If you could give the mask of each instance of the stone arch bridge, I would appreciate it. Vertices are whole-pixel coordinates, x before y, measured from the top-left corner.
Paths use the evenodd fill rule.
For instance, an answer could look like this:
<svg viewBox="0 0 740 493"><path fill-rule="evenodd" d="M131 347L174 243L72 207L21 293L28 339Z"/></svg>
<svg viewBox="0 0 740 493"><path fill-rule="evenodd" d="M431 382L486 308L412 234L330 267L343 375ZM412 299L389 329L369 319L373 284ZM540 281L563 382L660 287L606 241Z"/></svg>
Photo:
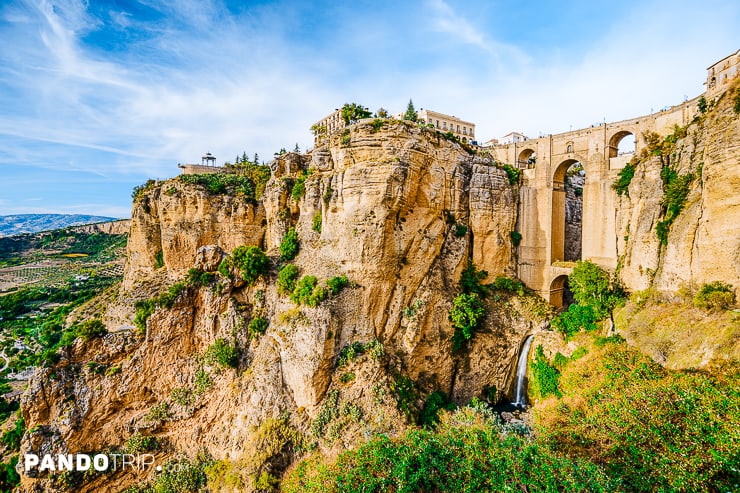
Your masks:
<svg viewBox="0 0 740 493"><path fill-rule="evenodd" d="M646 144L642 134L649 131L664 135L672 133L674 125L685 126L698 114L698 97L656 113L635 118L493 147L490 152L501 162L514 163L523 170L523 184L521 188L517 229L523 235L518 250L518 277L556 306L562 306L565 278L572 270L572 264L565 262L565 210L566 202L565 177L567 169L575 163L581 163L585 172L582 220L581 259L588 259L607 269L616 269L618 256L617 247L616 216L617 195L612 186L619 172L632 158L633 153L619 154L619 144L625 139L633 139L635 143L634 152L638 153Z"/></svg>

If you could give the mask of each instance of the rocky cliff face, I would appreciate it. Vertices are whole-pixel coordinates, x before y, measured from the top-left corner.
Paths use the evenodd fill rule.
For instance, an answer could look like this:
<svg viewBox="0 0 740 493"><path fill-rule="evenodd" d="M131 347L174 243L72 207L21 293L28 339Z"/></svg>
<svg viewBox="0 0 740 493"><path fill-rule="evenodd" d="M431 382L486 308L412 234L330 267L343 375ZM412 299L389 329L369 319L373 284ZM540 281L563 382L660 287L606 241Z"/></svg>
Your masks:
<svg viewBox="0 0 740 493"><path fill-rule="evenodd" d="M653 286L659 291L674 292L684 286L695 286L714 281L723 281L736 287L740 286L740 168L740 119L732 108L731 91L723 96L711 110L688 126L685 137L678 140L675 146L662 156L649 155L639 162L629 188L629 196L621 197L616 216L619 234L619 253L622 258L620 276L631 290L641 290ZM657 223L664 219L665 207L664 181L660 172L668 166L679 175L693 174L684 208L671 225L665 246L661 243L656 233Z"/></svg>
<svg viewBox="0 0 740 493"><path fill-rule="evenodd" d="M565 210L565 214L564 261L574 261L581 260L582 254L582 241L583 189L586 178L579 173L566 175L565 187L566 191Z"/></svg>
<svg viewBox="0 0 740 493"><path fill-rule="evenodd" d="M492 278L514 272L510 235L516 221L517 189L509 184L505 172L484 158L472 156L434 132L398 121L385 121L380 128L370 124L357 125L306 155L288 154L276 159L262 199L255 205L238 196L216 195L174 179L151 187L134 204L129 242L129 259L122 291L106 320L112 332L101 339L77 343L65 353L58 367L38 373L23 400L24 417L31 432L25 436L22 452L52 451L56 453L122 448L133 435L153 435L162 444L156 452L162 460L184 452L190 455L202 448L236 472L240 491L251 491L260 474L278 475L298 452L297 439L283 440L274 452L264 455L265 427L285 422L308 442L324 448L344 447L360 436L401 431L408 419L401 411L418 412L427 393L440 389L460 403L482 394L495 401L508 393L518 349L526 334L538 330L546 309L531 297L488 300L488 315L482 328L464 350L453 354L451 342L454 331L447 316L463 269L471 260ZM214 272L222 256L240 245L262 245L274 261L271 274L250 287L219 276L209 286L184 288L169 308L155 309L142 336L132 331L133 300L147 298L182 277L193 266ZM342 274L352 285L315 308L297 306L275 288L280 241L291 226L297 230L301 249L293 262L303 274L323 280ZM74 487L79 491L116 491L145 475L128 473L92 477ZM204 355L219 337L232 342L240 350L237 370L225 370ZM352 343L371 343L374 349L338 368L339 351ZM60 488L58 479L23 477L23 491ZM270 321L265 334L249 334L248 321L260 316ZM292 193L300 181L306 189L304 194ZM164 265L157 269L159 251Z"/></svg>

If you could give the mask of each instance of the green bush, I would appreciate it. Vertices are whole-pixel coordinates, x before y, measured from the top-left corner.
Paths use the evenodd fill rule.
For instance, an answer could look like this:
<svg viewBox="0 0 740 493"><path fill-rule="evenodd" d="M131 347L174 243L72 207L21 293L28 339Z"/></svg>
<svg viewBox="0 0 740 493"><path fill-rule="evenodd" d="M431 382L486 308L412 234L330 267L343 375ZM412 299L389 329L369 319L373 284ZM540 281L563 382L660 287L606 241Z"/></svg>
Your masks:
<svg viewBox="0 0 740 493"><path fill-rule="evenodd" d="M535 352L535 361L530 366L531 378L528 390L537 398L544 398L550 395L555 395L559 397L561 396L558 386L560 372L552 365L548 361L544 354L542 345L538 345Z"/></svg>
<svg viewBox="0 0 740 493"><path fill-rule="evenodd" d="M291 191L291 195L294 200L298 201L305 193L305 184L306 176L304 175L296 178Z"/></svg>
<svg viewBox="0 0 740 493"><path fill-rule="evenodd" d="M107 334L108 331L103 323L100 319L94 318L96 319L91 319L84 322L76 329L76 335L86 341L93 338L101 337Z"/></svg>
<svg viewBox="0 0 740 493"><path fill-rule="evenodd" d="M629 195L628 188L634 176L636 170L636 166L629 162L626 166L619 171L617 179L611 187L616 191L618 195Z"/></svg>
<svg viewBox="0 0 740 493"><path fill-rule="evenodd" d="M455 409L455 403L451 402L447 394L441 391L435 391L428 396L426 400L419 416L418 424L425 427L435 427L439 421L439 417L438 415L440 410L447 410L451 411Z"/></svg>
<svg viewBox="0 0 740 493"><path fill-rule="evenodd" d="M717 311L727 309L736 302L734 287L720 281L716 281L711 283L703 285L693 299L693 304L700 308Z"/></svg>
<svg viewBox="0 0 740 493"><path fill-rule="evenodd" d="M410 429L396 438L380 435L352 450L345 451L333 459L314 456L301 462L287 473L281 486L284 493L367 493L462 492L466 493L489 492L584 492L601 493L619 491L618 482L609 479L599 466L587 460L569 458L525 437L503 432L490 418L482 417L469 407L454 412L453 418L458 424L443 423L435 429Z"/></svg>
<svg viewBox="0 0 740 493"><path fill-rule="evenodd" d="M20 485L21 479L16 470L19 459L18 454L11 456L9 460L0 464L0 490L5 491L15 491L15 488Z"/></svg>
<svg viewBox="0 0 740 493"><path fill-rule="evenodd" d="M690 190L690 186L694 179L694 173L689 173L680 175L673 169L668 166L664 166L661 171L661 176L663 183L664 196L662 200L662 204L665 210L664 219L656 224L656 233L663 245L667 245L669 229L682 210L685 204Z"/></svg>
<svg viewBox="0 0 740 493"><path fill-rule="evenodd" d="M348 287L349 282L346 276L336 276L327 280L326 283L328 289L331 295L336 295L340 293L347 285Z"/></svg>
<svg viewBox="0 0 740 493"><path fill-rule="evenodd" d="M480 324L485 314L485 308L479 296L475 293L460 293L453 301L453 306L449 314L449 318L455 331L453 338L453 351L457 351L462 348L466 341L470 340Z"/></svg>
<svg viewBox="0 0 740 493"><path fill-rule="evenodd" d="M566 312L562 313L553 319L551 323L552 327L562 333L566 339L582 330L591 331L596 329L597 316L592 306L586 305L571 304Z"/></svg>
<svg viewBox="0 0 740 493"><path fill-rule="evenodd" d="M190 286L200 287L209 285L215 279L215 275L211 273L205 272L199 269L191 268L188 272L186 280L186 284Z"/></svg>
<svg viewBox="0 0 740 493"><path fill-rule="evenodd" d="M18 417L16 420L13 428L4 432L0 440L10 451L19 451L22 438L25 431L25 423L23 418L18 411Z"/></svg>
<svg viewBox="0 0 740 493"><path fill-rule="evenodd" d="M206 359L209 363L217 363L222 367L227 367L236 368L238 365L238 352L236 346L232 345L224 338L219 338L208 348L205 355Z"/></svg>
<svg viewBox="0 0 740 493"><path fill-rule="evenodd" d="M244 172L236 173L194 174L186 175L182 174L177 177L181 182L202 187L211 194L216 195L230 194L241 195L251 202L253 202L258 198L257 191L258 186L264 190L264 185L269 179L269 167L263 166L255 166Z"/></svg>
<svg viewBox="0 0 740 493"><path fill-rule="evenodd" d="M468 229L467 226L459 223L455 225L455 236L458 237L462 237L466 235Z"/></svg>
<svg viewBox="0 0 740 493"><path fill-rule="evenodd" d="M361 342L355 341L343 347L340 351L339 356L337 362L337 367L342 367L355 359L360 355L364 353L365 349L365 345Z"/></svg>
<svg viewBox="0 0 740 493"><path fill-rule="evenodd" d="M517 294L519 296L523 296L525 292L523 282L502 276L498 276L493 282L492 287L497 290L504 291Z"/></svg>
<svg viewBox="0 0 740 493"><path fill-rule="evenodd" d="M125 448L126 453L132 454L155 451L159 445L156 437L152 436L143 435L136 433L138 434L133 435L126 441Z"/></svg>
<svg viewBox="0 0 740 493"><path fill-rule="evenodd" d="M706 112L708 108L708 104L706 98L702 95L698 101L697 105L699 110L702 114L706 113Z"/></svg>
<svg viewBox="0 0 740 493"><path fill-rule="evenodd" d="M319 211L314 215L312 223L312 230L320 234L321 234L322 228L322 213Z"/></svg>
<svg viewBox="0 0 740 493"><path fill-rule="evenodd" d="M521 170L511 165L507 164L502 165L498 166L506 172L510 185L514 185L518 183L521 175Z"/></svg>
<svg viewBox="0 0 740 493"><path fill-rule="evenodd" d="M256 338L257 336L265 333L269 325L268 321L265 317L256 317L251 320L248 326L248 331L250 338Z"/></svg>
<svg viewBox="0 0 740 493"><path fill-rule="evenodd" d="M240 270L242 279L251 285L261 276L266 275L269 271L271 265L270 260L262 250L255 246L240 246L233 251L231 256L234 267Z"/></svg>
<svg viewBox="0 0 740 493"><path fill-rule="evenodd" d="M298 267L293 264L285 264L278 273L277 287L280 294L290 294L294 291L297 278L298 280L299 271Z"/></svg>
<svg viewBox="0 0 740 493"><path fill-rule="evenodd" d="M153 299L149 299L147 300L140 300L136 301L134 305L136 310L134 322L137 327L142 331L146 329L146 323L151 314L153 313L156 307L156 301Z"/></svg>
<svg viewBox="0 0 740 493"><path fill-rule="evenodd" d="M327 298L327 291L322 287L318 286L317 277L308 275L303 277L297 282L294 290L290 297L293 302L297 304L303 304L314 307Z"/></svg>
<svg viewBox="0 0 740 493"><path fill-rule="evenodd" d="M625 294L616 278L595 264L589 261L579 261L569 277L569 286L575 300L581 305L587 305L592 307L595 315L599 320L610 315L611 311L624 301Z"/></svg>
<svg viewBox="0 0 740 493"><path fill-rule="evenodd" d="M279 248L281 253L281 259L289 261L294 259L297 255L299 250L299 242L297 233L295 228L291 227L285 235L284 235Z"/></svg>
<svg viewBox="0 0 740 493"><path fill-rule="evenodd" d="M155 268L158 269L164 267L163 251L159 250L155 256Z"/></svg>
<svg viewBox="0 0 740 493"><path fill-rule="evenodd" d="M467 294L474 293L481 297L485 297L489 293L489 288L481 283L482 280L487 277L488 273L482 270L478 270L472 262L469 262L467 266L463 271L461 275L460 286L461 291Z"/></svg>
<svg viewBox="0 0 740 493"><path fill-rule="evenodd" d="M511 231L510 234L510 238L514 247L518 247L520 245L522 238L522 234L517 231Z"/></svg>

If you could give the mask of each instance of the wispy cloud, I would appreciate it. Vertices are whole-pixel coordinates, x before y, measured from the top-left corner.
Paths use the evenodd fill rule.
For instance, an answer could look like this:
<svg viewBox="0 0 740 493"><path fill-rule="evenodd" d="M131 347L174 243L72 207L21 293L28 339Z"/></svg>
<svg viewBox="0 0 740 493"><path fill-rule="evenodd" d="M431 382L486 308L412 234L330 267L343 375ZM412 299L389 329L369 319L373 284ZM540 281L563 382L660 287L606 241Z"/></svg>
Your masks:
<svg viewBox="0 0 740 493"><path fill-rule="evenodd" d="M106 4L76 0L10 0L0 7L0 164L4 188L0 193L0 214L24 196L44 197L50 207L77 207L72 201L101 205L79 175L110 181L107 190L116 207L128 209L130 187L137 181L177 174L176 163L197 160L206 150L227 161L243 151L268 159L280 147L311 146L310 124L342 103L354 101L399 112L410 96L417 105L445 111L476 122L481 141L517 128L534 135L637 114L701 90L702 69L740 44L738 7L731 2L666 9L667 1L624 2L593 39L584 39L575 50L554 40L532 47L529 35L553 20L536 15L541 6L533 5L523 30L507 30L500 27L523 21L505 17L514 14L481 1L423 0L408 5L382 0L370 3L307 5L289 0L233 5L217 0L144 0ZM61 187L49 185L43 196L30 190L11 169L27 178L31 170L54 175ZM558 28L572 31L567 22Z"/></svg>

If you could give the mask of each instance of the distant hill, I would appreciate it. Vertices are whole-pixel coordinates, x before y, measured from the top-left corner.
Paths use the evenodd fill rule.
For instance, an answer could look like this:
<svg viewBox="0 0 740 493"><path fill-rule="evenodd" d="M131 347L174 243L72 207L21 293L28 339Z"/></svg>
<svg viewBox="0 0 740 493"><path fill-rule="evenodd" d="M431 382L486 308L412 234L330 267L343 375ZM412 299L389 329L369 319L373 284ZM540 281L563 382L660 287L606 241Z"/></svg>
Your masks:
<svg viewBox="0 0 740 493"><path fill-rule="evenodd" d="M73 226L94 223L114 221L116 218L89 215L69 214L24 214L20 215L12 215L0 216L0 237L26 233L33 233L41 231L58 229Z"/></svg>

